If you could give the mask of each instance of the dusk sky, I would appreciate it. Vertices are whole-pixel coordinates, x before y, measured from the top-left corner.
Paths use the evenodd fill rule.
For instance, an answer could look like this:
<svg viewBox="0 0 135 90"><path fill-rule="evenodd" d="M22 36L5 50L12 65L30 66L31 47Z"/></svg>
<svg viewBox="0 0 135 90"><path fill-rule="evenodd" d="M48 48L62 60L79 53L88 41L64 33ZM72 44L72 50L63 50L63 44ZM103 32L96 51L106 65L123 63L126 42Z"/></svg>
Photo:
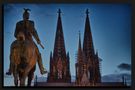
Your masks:
<svg viewBox="0 0 135 90"><path fill-rule="evenodd" d="M119 64L124 63L131 64L131 9L130 5L124 4L5 4L4 7L4 61L4 74L7 70L8 72L9 64L9 57L10 47L11 43L15 40L14 35L15 28L16 24L19 20L22 20L23 8L27 8L31 9L30 14L30 20L33 20L35 23L35 27L38 33L40 39L45 48L46 49L42 49L38 44L38 47L42 55L44 67L48 70L49 70L50 52L53 51L54 47L54 43L56 30L58 15L57 11L60 8L62 12L61 16L62 20L63 30L65 42L66 52L69 52L70 60L70 67L71 75L75 77L75 67L76 57L78 46L78 33L80 30L81 36L81 40L83 44L83 38L85 25L86 15L86 9L89 9L89 16L91 29L95 51L98 51L98 56L102 59L101 66L101 76L114 73L119 73L119 69L117 67ZM40 75L38 65L36 68L35 75L42 76ZM43 75L46 76L48 75Z"/></svg>

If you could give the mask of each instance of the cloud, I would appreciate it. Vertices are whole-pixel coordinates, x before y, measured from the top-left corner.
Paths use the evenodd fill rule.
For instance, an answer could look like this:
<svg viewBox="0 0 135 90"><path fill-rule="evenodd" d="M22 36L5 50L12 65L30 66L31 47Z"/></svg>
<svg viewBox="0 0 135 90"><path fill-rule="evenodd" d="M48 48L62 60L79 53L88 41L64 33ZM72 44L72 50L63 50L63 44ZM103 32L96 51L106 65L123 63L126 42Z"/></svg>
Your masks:
<svg viewBox="0 0 135 90"><path fill-rule="evenodd" d="M131 64L123 63L122 63L117 66L120 70L130 71L131 69Z"/></svg>

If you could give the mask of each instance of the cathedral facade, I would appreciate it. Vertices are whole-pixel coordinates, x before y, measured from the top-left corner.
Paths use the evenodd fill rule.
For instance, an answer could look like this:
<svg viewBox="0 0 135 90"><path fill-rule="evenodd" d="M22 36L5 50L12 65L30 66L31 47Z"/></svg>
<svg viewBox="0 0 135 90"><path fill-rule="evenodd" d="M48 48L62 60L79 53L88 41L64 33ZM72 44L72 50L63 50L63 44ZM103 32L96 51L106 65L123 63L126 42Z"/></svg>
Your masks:
<svg viewBox="0 0 135 90"><path fill-rule="evenodd" d="M70 83L71 81L70 69L69 65L70 67L69 57L69 53L66 53L65 45L64 40L63 30L62 25L61 15L61 11L59 8L58 14L58 18L56 31L55 42L54 46L53 55L51 51L50 56L50 73L49 73L47 78L47 82L52 83L50 82L54 83L57 82L66 83Z"/></svg>
<svg viewBox="0 0 135 90"><path fill-rule="evenodd" d="M83 49L81 46L81 44L80 33L79 36L78 53L77 54L77 61L75 65L76 71L76 85L83 86L89 86L96 85L101 83L101 78L100 69L99 65L100 63L97 51L95 54L93 43L91 30L89 18L88 13L89 15L88 8L86 11L85 29L84 32Z"/></svg>

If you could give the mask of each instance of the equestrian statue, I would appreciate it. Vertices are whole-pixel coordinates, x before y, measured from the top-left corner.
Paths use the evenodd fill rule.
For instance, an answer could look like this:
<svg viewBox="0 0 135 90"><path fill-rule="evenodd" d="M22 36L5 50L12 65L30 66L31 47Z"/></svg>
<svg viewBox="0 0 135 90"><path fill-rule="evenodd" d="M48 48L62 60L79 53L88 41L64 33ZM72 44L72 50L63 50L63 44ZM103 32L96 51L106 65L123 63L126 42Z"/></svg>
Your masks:
<svg viewBox="0 0 135 90"><path fill-rule="evenodd" d="M25 86L25 82L27 77L28 77L27 86L31 86L31 82L34 76L34 72L36 68L36 62L38 62L38 67L39 65L40 72L42 75L47 73L46 69L43 66L41 54L37 46L33 40L33 36L34 38L40 46L44 49L44 46L42 45L37 33L37 32L34 26L34 22L31 20L29 20L30 12L29 14L30 9L25 9L24 7L23 20L17 22L14 35L16 39L11 45L10 50L10 63L8 72L5 73L8 75L9 75L13 74L14 80L15 87L16 86ZM20 83L18 82L19 80L20 82Z"/></svg>

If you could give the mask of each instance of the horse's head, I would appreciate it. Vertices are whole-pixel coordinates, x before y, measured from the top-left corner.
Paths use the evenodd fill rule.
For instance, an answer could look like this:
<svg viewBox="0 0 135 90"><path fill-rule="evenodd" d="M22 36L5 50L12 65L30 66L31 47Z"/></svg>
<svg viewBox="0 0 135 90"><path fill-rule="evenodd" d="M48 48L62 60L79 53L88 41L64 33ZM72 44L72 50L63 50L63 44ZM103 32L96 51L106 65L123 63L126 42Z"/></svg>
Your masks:
<svg viewBox="0 0 135 90"><path fill-rule="evenodd" d="M17 36L17 40L22 41L26 40L25 39L25 36L23 32L19 32Z"/></svg>

